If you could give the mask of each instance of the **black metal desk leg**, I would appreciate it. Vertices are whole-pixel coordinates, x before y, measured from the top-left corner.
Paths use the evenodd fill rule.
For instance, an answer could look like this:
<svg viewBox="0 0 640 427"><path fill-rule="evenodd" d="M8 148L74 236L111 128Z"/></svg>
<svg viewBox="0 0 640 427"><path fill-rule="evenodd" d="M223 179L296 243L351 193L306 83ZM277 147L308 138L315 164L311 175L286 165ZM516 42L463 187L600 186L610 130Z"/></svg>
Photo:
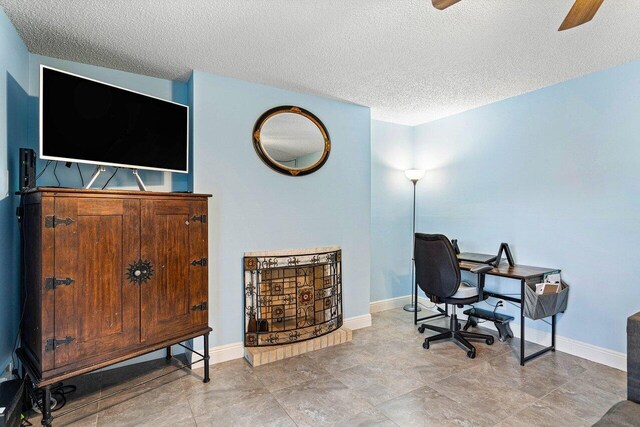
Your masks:
<svg viewBox="0 0 640 427"><path fill-rule="evenodd" d="M42 409L42 419L41 424L44 426L52 426L51 405L51 391L50 386L46 386L44 389Z"/></svg>
<svg viewBox="0 0 640 427"><path fill-rule="evenodd" d="M169 347L166 347L166 357L165 357L167 361L171 360L172 356L172 351L171 346L167 346Z"/></svg>
<svg viewBox="0 0 640 427"><path fill-rule="evenodd" d="M418 305L418 291L417 282L416 284L414 280L413 288L414 294L414 325L417 325L418 321L418 314L417 316L418 310L417 311Z"/></svg>
<svg viewBox="0 0 640 427"><path fill-rule="evenodd" d="M524 367L525 361L525 327L524 304L525 280L523 279L521 282L521 292L520 315L520 326L521 330L520 337L520 365Z"/></svg>
<svg viewBox="0 0 640 427"><path fill-rule="evenodd" d="M556 342L556 316L555 313L552 317L552 349L551 351L555 352Z"/></svg>
<svg viewBox="0 0 640 427"><path fill-rule="evenodd" d="M210 380L210 376L209 367L210 363L209 348L209 332L207 332L204 336L204 378L203 382L207 384Z"/></svg>

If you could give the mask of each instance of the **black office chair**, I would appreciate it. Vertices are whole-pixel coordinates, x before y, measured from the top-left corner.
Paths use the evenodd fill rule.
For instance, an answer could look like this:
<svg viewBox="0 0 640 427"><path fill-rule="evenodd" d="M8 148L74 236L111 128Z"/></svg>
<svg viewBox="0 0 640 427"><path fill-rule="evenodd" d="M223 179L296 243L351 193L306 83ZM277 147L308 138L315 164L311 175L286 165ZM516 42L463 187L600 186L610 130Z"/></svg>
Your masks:
<svg viewBox="0 0 640 427"><path fill-rule="evenodd" d="M428 349L431 342L448 339L452 340L465 349L469 358L475 358L476 349L468 340L483 340L489 345L494 344L494 336L487 334L482 334L463 331L458 321L456 313L456 306L469 305L483 300L482 290L484 282L484 273L492 269L491 266L482 264L470 271L478 274L478 287L471 286L461 282L461 274L456 254L450 241L446 236L437 234L433 235L416 233L415 238L414 254L417 284L433 302L453 305L449 329L426 324L420 324L418 331L423 334L426 328L441 333L426 338L423 344L423 348Z"/></svg>

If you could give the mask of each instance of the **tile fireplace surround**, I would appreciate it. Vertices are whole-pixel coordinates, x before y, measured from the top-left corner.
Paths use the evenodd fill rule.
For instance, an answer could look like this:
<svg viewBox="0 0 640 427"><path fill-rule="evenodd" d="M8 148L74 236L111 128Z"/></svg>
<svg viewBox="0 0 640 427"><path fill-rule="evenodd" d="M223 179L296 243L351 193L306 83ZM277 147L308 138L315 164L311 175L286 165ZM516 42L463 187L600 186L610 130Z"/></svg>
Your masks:
<svg viewBox="0 0 640 427"><path fill-rule="evenodd" d="M343 322L342 297L341 251L339 247L322 247L297 250L258 252L245 253L244 261L245 301L245 357L255 366L289 357L351 340L351 332L341 328Z"/></svg>

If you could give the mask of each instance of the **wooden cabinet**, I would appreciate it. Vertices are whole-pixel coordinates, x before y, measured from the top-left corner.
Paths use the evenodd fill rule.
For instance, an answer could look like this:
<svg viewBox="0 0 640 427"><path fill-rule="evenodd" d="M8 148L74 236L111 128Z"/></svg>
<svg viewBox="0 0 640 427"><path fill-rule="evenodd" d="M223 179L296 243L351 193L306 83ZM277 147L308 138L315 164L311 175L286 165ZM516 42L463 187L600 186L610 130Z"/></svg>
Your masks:
<svg viewBox="0 0 640 427"><path fill-rule="evenodd" d="M206 210L206 201L194 201L187 203L171 200L142 200L141 216L144 226L142 230L141 256L143 260L153 260L155 271L147 284L141 287L141 341L146 342L169 337L174 334L186 331L207 323L207 274L206 217L200 217ZM182 281L184 286L174 286ZM162 303L171 300L170 304Z"/></svg>
<svg viewBox="0 0 640 427"><path fill-rule="evenodd" d="M20 356L36 384L43 386L202 335L208 340L208 298L207 195L172 193L150 193L134 191L105 191L47 188L41 188L24 196L23 220L26 311L24 315Z"/></svg>
<svg viewBox="0 0 640 427"><path fill-rule="evenodd" d="M129 283L125 275L127 264L139 259L140 241L139 200L56 197L54 201L55 217L70 218L74 221L66 225L57 225L53 229L53 264L43 265L44 292L54 295L53 306L46 309L53 312L53 336L43 336L45 359L51 354L54 368L101 357L119 349L130 347L138 343L140 287ZM47 349L47 340L60 340L72 337L68 344L54 345ZM64 282L53 283L53 278ZM32 314L28 310L24 316Z"/></svg>

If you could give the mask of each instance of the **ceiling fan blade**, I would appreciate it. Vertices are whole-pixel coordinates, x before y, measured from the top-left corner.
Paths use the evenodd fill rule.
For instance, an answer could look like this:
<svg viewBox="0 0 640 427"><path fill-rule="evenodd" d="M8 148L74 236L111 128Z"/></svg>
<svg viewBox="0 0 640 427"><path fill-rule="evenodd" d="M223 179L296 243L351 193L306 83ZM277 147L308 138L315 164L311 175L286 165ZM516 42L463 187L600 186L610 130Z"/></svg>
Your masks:
<svg viewBox="0 0 640 427"><path fill-rule="evenodd" d="M566 30L583 24L591 20L595 15L604 0L576 0L574 4L562 23L558 31Z"/></svg>
<svg viewBox="0 0 640 427"><path fill-rule="evenodd" d="M434 7L440 10L443 10L455 4L462 0L432 0L432 3Z"/></svg>

